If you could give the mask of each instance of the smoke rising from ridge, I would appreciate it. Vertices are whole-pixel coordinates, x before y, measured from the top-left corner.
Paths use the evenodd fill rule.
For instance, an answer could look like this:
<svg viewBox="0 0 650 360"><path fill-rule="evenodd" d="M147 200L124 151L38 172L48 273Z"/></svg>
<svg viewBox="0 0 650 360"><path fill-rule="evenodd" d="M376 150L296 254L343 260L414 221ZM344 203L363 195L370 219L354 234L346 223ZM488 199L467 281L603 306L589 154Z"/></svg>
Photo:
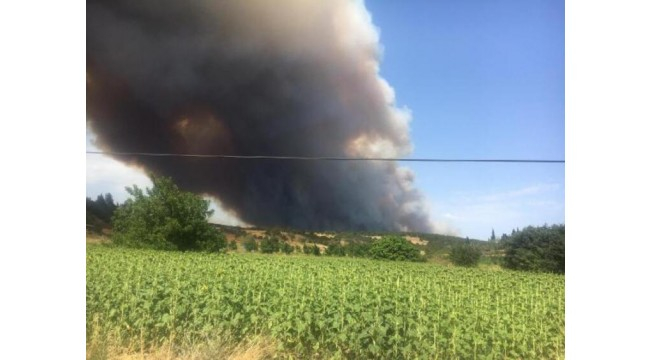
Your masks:
<svg viewBox="0 0 650 360"><path fill-rule="evenodd" d="M377 32L362 2L341 0L315 1L157 1L87 0L87 123L96 134L98 147L109 151L289 156L402 156L412 151L409 136L409 111L395 107L393 90L379 75L380 46ZM158 158L115 156L120 160L172 178L184 189L217 197L224 208L233 212L246 223L262 226L286 226L303 229L433 231L423 197L413 186L414 173L391 162L322 162L216 159Z"/></svg>

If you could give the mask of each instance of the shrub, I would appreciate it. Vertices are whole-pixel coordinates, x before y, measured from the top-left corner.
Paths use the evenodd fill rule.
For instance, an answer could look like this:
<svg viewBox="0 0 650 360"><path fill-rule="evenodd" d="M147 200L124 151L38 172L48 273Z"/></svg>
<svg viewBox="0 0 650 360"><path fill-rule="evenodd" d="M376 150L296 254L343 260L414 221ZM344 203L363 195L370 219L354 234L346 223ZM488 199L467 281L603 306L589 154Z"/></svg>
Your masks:
<svg viewBox="0 0 650 360"><path fill-rule="evenodd" d="M182 191L174 184L170 178L152 176L153 187L144 191L136 186L125 188L132 197L116 210L113 217L114 231L113 241L117 244L132 247L136 247L171 250L200 250L212 252L217 252L226 247L226 241L224 235L206 221L213 211L209 209L209 202L194 194Z"/></svg>
<svg viewBox="0 0 650 360"><path fill-rule="evenodd" d="M345 247L340 244L339 242L336 242L329 245L326 250L325 255L332 256L345 256L346 254Z"/></svg>
<svg viewBox="0 0 650 360"><path fill-rule="evenodd" d="M346 246L346 251L349 256L358 257L369 257L370 255L370 251L371 245L366 243L350 243L350 244Z"/></svg>
<svg viewBox="0 0 650 360"><path fill-rule="evenodd" d="M280 249L280 244L278 238L274 236L270 236L272 237L267 237L265 238L261 241L260 250L263 253L275 253L279 251Z"/></svg>
<svg viewBox="0 0 650 360"><path fill-rule="evenodd" d="M97 221L98 220L106 224L110 224L113 215L115 211L118 207L114 202L111 194L107 193L106 195L102 194L98 195L95 201L90 198L86 197L86 214L87 224L93 220Z"/></svg>
<svg viewBox="0 0 650 360"><path fill-rule="evenodd" d="M565 272L565 225L554 225L552 226L534 227L530 226L520 231L513 234L504 244L505 249L505 254L503 262L504 267L511 269L518 270L563 273Z"/></svg>
<svg viewBox="0 0 650 360"><path fill-rule="evenodd" d="M380 259L402 261L419 261L423 260L417 247L402 237L394 236L386 236L381 239L373 242L369 250L370 256L375 259Z"/></svg>
<svg viewBox="0 0 650 360"><path fill-rule="evenodd" d="M481 257L481 251L477 248L469 244L463 244L461 245L457 245L452 248L450 252L449 257L453 264L458 266L473 267L477 266Z"/></svg>
<svg viewBox="0 0 650 360"><path fill-rule="evenodd" d="M313 245L307 245L303 246L303 251L305 254L309 254L313 255L320 256L321 254L320 248L316 245L315 244Z"/></svg>
<svg viewBox="0 0 650 360"><path fill-rule="evenodd" d="M294 247L289 244L285 242L283 242L280 246L281 251L286 254L290 254L294 252Z"/></svg>
<svg viewBox="0 0 650 360"><path fill-rule="evenodd" d="M247 236L243 243L244 249L249 252L256 251L258 251L258 244L256 240L253 237Z"/></svg>

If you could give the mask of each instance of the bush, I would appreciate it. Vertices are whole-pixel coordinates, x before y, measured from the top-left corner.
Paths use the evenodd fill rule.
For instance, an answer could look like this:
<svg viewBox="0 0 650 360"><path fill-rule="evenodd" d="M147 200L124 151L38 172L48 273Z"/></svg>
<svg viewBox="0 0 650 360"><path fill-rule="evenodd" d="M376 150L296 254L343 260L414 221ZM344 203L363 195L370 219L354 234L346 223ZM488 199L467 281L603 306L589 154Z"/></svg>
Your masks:
<svg viewBox="0 0 650 360"><path fill-rule="evenodd" d="M520 231L513 234L504 244L505 250L505 254L503 262L504 267L511 269L517 270L549 272L565 274L565 225L554 225L552 226L534 227L530 226Z"/></svg>
<svg viewBox="0 0 650 360"><path fill-rule="evenodd" d="M345 256L346 254L345 247L340 244L339 242L335 242L328 246L326 250L325 255L332 256Z"/></svg>
<svg viewBox="0 0 650 360"><path fill-rule="evenodd" d="M94 202L91 198L86 197L86 227L89 232L98 233L102 234L103 230L110 229L111 225L111 219L118 205L114 203L111 193L107 193L106 195L100 194Z"/></svg>
<svg viewBox="0 0 650 360"><path fill-rule="evenodd" d="M371 258L376 259L380 259L400 261L421 261L423 260L417 247L402 237L394 236L386 236L372 243L369 252Z"/></svg>
<svg viewBox="0 0 650 360"><path fill-rule="evenodd" d="M458 266L473 267L477 266L481 257L481 250L469 244L455 245L450 252L449 257L453 264Z"/></svg>
<svg viewBox="0 0 650 360"><path fill-rule="evenodd" d="M229 243L228 244L228 249L234 251L236 251L238 249L237 242L234 240L233 240Z"/></svg>
<svg viewBox="0 0 650 360"><path fill-rule="evenodd" d="M346 252L349 256L358 257L369 257L370 253L371 245L366 243L350 243L350 244L346 246Z"/></svg>
<svg viewBox="0 0 650 360"><path fill-rule="evenodd" d="M272 237L267 237L261 241L260 250L263 253L275 253L279 251L280 249L280 243L278 239L274 236L270 236Z"/></svg>
<svg viewBox="0 0 650 360"><path fill-rule="evenodd" d="M253 237L247 236L243 243L244 249L249 252L256 251L258 251L258 244L256 240Z"/></svg>
<svg viewBox="0 0 650 360"><path fill-rule="evenodd" d="M320 248L316 245L315 244L313 245L307 245L303 246L303 251L305 254L309 254L313 255L320 256L321 254Z"/></svg>
<svg viewBox="0 0 650 360"><path fill-rule="evenodd" d="M136 186L125 188L132 197L116 210L113 217L114 231L113 241L117 244L126 246L170 250L200 250L212 252L217 252L226 247L226 241L224 235L206 221L213 211L209 209L209 202L191 193L182 191L174 184L170 178L160 177L152 177L153 187L144 191Z"/></svg>
<svg viewBox="0 0 650 360"><path fill-rule="evenodd" d="M294 247L289 244L285 242L283 242L280 247L281 251L286 254L290 254L294 252Z"/></svg>

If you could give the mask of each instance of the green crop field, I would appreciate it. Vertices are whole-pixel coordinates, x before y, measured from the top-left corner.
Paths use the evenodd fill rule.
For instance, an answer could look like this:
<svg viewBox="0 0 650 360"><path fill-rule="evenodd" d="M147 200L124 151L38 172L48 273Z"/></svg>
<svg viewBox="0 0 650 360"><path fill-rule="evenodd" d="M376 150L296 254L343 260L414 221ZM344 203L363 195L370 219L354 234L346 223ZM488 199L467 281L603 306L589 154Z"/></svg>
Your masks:
<svg viewBox="0 0 650 360"><path fill-rule="evenodd" d="M428 263L387 262L362 259L272 255L184 253L126 249L89 245L87 249L86 308L87 343L110 337L129 349L154 348L163 344L183 344L200 342L216 334L226 334L237 342L263 335L277 343L276 357L287 358L488 359L555 359L564 357L564 277L557 275L446 267Z"/></svg>

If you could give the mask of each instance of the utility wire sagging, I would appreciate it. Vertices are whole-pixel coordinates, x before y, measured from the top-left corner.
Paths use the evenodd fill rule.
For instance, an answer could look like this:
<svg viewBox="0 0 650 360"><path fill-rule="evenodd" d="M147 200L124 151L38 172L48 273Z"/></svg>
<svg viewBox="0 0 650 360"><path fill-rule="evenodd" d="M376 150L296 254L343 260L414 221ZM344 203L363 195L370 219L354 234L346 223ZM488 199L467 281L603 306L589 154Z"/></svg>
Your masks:
<svg viewBox="0 0 650 360"><path fill-rule="evenodd" d="M204 154L157 153L135 152L113 152L87 151L86 154L117 155L164 157L182 157L205 158L242 159L285 160L329 161L393 161L416 162L468 162L491 163L565 163L565 160L525 159L451 159L429 158L378 158L356 157L317 157L295 156L242 155Z"/></svg>

